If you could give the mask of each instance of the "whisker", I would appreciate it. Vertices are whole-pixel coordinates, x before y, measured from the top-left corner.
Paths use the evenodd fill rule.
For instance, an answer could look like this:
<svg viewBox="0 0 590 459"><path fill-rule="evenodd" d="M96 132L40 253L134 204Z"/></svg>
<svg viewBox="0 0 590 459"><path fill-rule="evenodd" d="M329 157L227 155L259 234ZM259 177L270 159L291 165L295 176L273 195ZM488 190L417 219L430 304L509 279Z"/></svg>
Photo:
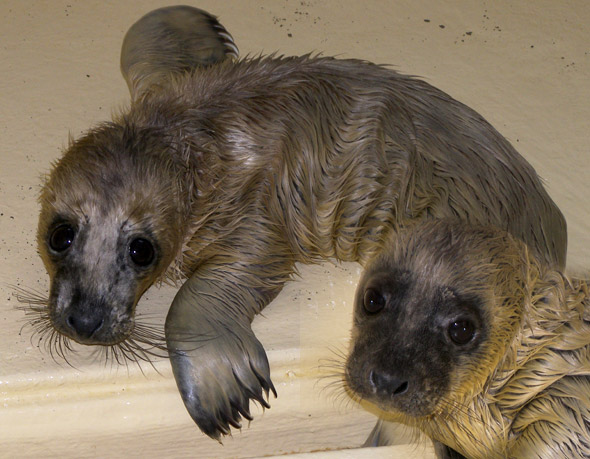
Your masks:
<svg viewBox="0 0 590 459"><path fill-rule="evenodd" d="M31 306L32 305L38 306L39 305L46 306L48 302L48 298L47 294L37 290L33 289L26 289L22 287L12 284L6 285L15 292L14 295L19 303L25 303ZM21 307L17 306L17 309L27 308L25 307Z"/></svg>
<svg viewBox="0 0 590 459"><path fill-rule="evenodd" d="M316 383L322 385L320 392L325 392L329 398L331 398L336 406L342 410L349 410L360 403L362 399L359 395L350 391L346 383L345 372L347 357L346 352L331 346L327 348L334 357L320 359L318 367L320 374Z"/></svg>
<svg viewBox="0 0 590 459"><path fill-rule="evenodd" d="M103 360L105 365L124 365L129 369L129 363L135 363L143 373L142 363L148 363L157 371L152 360L167 358L168 352L162 326L157 323L161 318L156 314L141 314L136 317L133 329L129 337L123 342L107 346L97 346L92 355L95 360ZM11 286L20 305L15 308L23 311L25 315L23 324L19 333L22 334L25 329L30 328L32 331L30 339L31 344L49 354L54 362L60 364L64 362L72 368L76 368L69 359L76 352L74 341L58 332L52 325L48 305L48 294L33 290L29 290L16 286ZM191 336L186 339L193 343L206 342L209 338Z"/></svg>

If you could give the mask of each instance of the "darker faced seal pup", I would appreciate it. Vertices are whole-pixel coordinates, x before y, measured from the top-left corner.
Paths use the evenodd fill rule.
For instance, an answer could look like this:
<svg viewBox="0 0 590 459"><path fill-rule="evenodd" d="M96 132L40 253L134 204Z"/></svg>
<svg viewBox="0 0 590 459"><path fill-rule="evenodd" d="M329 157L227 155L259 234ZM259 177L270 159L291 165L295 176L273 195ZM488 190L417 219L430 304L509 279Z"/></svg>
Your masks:
<svg viewBox="0 0 590 459"><path fill-rule="evenodd" d="M560 267L565 264L566 234L564 218L546 192L534 170L494 128L472 110L424 82L364 61L305 56L248 58L233 62L226 32L219 35L220 58L202 61L198 45L188 71L175 59L163 65L142 40L160 28L175 28L176 20L153 26L150 21L134 29L144 36L127 38L140 48L124 48L123 68L134 98L130 109L76 139L56 164L43 187L38 232L39 249L51 278L50 295L40 319L64 336L84 344L109 346L150 340L135 335L134 311L141 294L162 277L186 278L167 314L165 335L175 377L189 413L204 432L216 439L239 427L242 416L250 420L249 401L253 399L268 407L263 393L274 392L265 351L249 327L254 317L278 294L294 272L295 262L310 263L329 258L365 262L402 226L434 218L457 217L469 223L499 226L526 242L543 260ZM209 16L197 26L211 25Z"/></svg>
<svg viewBox="0 0 590 459"><path fill-rule="evenodd" d="M369 401L385 412L386 419L417 427L434 440L452 449L439 446L440 457L507 458L590 457L590 300L587 282L569 278L545 265L542 260L522 243L506 233L495 229L472 227L466 224L430 221L411 230L398 232L379 255L366 267L356 293L352 347L346 366L345 380L354 397Z"/></svg>

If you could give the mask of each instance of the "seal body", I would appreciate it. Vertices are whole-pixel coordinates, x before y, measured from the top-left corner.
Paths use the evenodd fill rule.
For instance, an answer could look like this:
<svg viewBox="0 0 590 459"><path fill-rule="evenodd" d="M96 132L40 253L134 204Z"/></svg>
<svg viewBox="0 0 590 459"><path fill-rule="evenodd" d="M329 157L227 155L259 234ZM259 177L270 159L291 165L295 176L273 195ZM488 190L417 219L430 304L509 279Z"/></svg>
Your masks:
<svg viewBox="0 0 590 459"><path fill-rule="evenodd" d="M434 440L450 447L456 455L438 457L457 457L456 453L470 458L511 457L590 457L590 300L587 281L566 278L561 272L550 269L520 241L496 229L432 220L414 229L398 232L385 248L366 268L356 293L352 348L346 367L346 381L354 396L369 401L382 410L384 419L401 422L419 428Z"/></svg>
<svg viewBox="0 0 590 459"><path fill-rule="evenodd" d="M229 58L210 66L183 73L175 71L139 89L129 110L73 142L53 169L42 191L38 236L40 252L51 278L48 317L58 332L81 343L112 345L133 337L135 305L147 287L160 278L186 279L168 311L165 333L174 374L187 409L202 430L216 439L249 416L249 400L268 406L263 394L273 390L265 351L250 329L251 320L275 297L292 274L296 262L309 263L328 258L365 263L399 227L436 218L456 217L466 222L500 227L526 242L536 254L554 266L564 266L566 249L565 221L532 168L491 125L472 110L424 82L363 61L306 56L284 57L269 56L232 62Z"/></svg>

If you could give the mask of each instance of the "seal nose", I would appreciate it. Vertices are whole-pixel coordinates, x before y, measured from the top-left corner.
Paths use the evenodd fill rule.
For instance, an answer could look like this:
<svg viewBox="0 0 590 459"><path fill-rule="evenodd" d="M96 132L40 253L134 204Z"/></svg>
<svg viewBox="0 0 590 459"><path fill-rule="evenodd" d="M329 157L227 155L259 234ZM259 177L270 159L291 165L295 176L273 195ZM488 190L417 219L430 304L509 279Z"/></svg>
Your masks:
<svg viewBox="0 0 590 459"><path fill-rule="evenodd" d="M396 378L389 374L378 370L370 370L369 379L373 391L378 392L384 392L392 396L404 394L408 390L409 382L400 378Z"/></svg>
<svg viewBox="0 0 590 459"><path fill-rule="evenodd" d="M87 339L91 337L95 332L101 328L105 320L99 315L82 314L74 312L68 316L67 321L68 326L80 337Z"/></svg>

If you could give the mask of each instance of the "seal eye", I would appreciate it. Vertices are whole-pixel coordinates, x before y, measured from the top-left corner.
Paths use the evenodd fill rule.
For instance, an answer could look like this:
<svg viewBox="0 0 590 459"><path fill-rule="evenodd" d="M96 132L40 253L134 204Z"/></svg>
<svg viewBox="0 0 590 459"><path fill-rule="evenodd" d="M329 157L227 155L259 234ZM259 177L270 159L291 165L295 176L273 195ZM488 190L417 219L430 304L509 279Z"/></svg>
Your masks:
<svg viewBox="0 0 590 459"><path fill-rule="evenodd" d="M155 252L152 243L145 239L141 238L137 238L132 241L129 246L129 253L132 260L136 265L144 267L148 265L153 261Z"/></svg>
<svg viewBox="0 0 590 459"><path fill-rule="evenodd" d="M451 323L448 328L448 333L451 340L456 344L461 346L467 344L474 338L476 330L475 324L471 320L467 319L459 319Z"/></svg>
<svg viewBox="0 0 590 459"><path fill-rule="evenodd" d="M365 291L363 301L364 309L369 313L374 314L380 311L384 308L385 304L385 298L375 289L369 288Z"/></svg>
<svg viewBox="0 0 590 459"><path fill-rule="evenodd" d="M62 252L69 248L73 241L75 236L75 232L73 228L68 224L63 224L54 229L49 239L49 244L52 250L58 252Z"/></svg>

